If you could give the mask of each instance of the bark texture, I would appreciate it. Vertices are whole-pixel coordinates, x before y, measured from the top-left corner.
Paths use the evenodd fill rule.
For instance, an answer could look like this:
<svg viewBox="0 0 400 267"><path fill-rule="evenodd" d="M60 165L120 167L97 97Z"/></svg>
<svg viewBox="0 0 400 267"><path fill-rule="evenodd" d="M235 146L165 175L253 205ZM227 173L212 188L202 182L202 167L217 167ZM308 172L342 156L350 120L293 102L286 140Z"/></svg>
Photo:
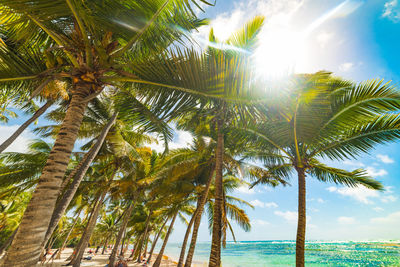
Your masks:
<svg viewBox="0 0 400 267"><path fill-rule="evenodd" d="M305 247L306 220L306 190L305 171L302 167L297 169L298 175L298 221L296 241L296 267L301 267L305 266L305 259L304 255Z"/></svg>
<svg viewBox="0 0 400 267"><path fill-rule="evenodd" d="M51 220L44 239L43 248L56 228L60 220L64 214L75 194L90 165L96 156L102 145L108 133L112 126L116 122L117 113L114 113L108 122L103 128L95 143L89 151L87 152L82 160L66 180L73 178L73 181L57 203L51 218Z"/></svg>
<svg viewBox="0 0 400 267"><path fill-rule="evenodd" d="M95 227L98 216L100 211L103 204L103 201L107 193L107 190L104 190L101 195L99 200L96 204L93 212L88 222L88 224L83 234L79 243L80 244L76 253L76 255L69 264L69 265L73 265L73 267L79 267L86 248L87 248L89 241Z"/></svg>
<svg viewBox="0 0 400 267"><path fill-rule="evenodd" d="M215 172L216 170L215 181L215 199L213 217L212 243L209 261L209 267L221 267L221 250L222 216L223 195L222 180L222 176L223 166L222 166L224 146L224 135L222 131L222 126L223 122L220 120L218 120L218 135L217 140L216 159Z"/></svg>
<svg viewBox="0 0 400 267"><path fill-rule="evenodd" d="M42 246L60 190L60 186L67 168L71 153L74 146L87 104L83 100L90 92L90 86L75 87L72 91L72 97L63 122L40 178L37 186L27 207L15 237L8 251L4 262L2 266L25 267L35 266L39 258Z"/></svg>
<svg viewBox="0 0 400 267"><path fill-rule="evenodd" d="M145 242L149 227L150 221L150 219L152 215L152 210L150 210L148 217L146 219L145 226L145 230L139 244L137 257L137 262L140 263L141 261L141 256L142 250L144 243ZM136 251L135 254L136 256Z"/></svg>
<svg viewBox="0 0 400 267"><path fill-rule="evenodd" d="M187 242L189 238L191 230L197 214L197 209L196 209L190 220L188 225L186 231L181 247L181 250L179 259L177 267L182 267L183 265L186 249ZM197 205L198 208L199 206L200 200L199 198Z"/></svg>
<svg viewBox="0 0 400 267"><path fill-rule="evenodd" d="M166 219L160 229L156 235L154 240L153 241L152 246L150 250L148 260L147 258L147 263L149 264L151 260L156 244L157 243L160 236L168 220L169 219Z"/></svg>
<svg viewBox="0 0 400 267"><path fill-rule="evenodd" d="M115 261L118 249L120 243L126 228L132 213L134 206L134 205L133 201L132 201L125 212L123 220L119 231L110 257L110 261L109 265L112 266L114 266ZM122 245L121 250L123 250L123 246Z"/></svg>
<svg viewBox="0 0 400 267"><path fill-rule="evenodd" d="M37 119L51 106L53 102L49 100L40 108L35 112L31 118L30 118L24 123L7 139L0 145L0 153L1 153L12 144L25 129L33 122Z"/></svg>
<svg viewBox="0 0 400 267"><path fill-rule="evenodd" d="M201 221L201 219L208 196L210 187L213 179L214 169L211 173L211 174L204 190L202 194L201 199L197 208L196 212L197 214L194 222L193 229L190 246L188 252L187 256L184 267L190 267L192 263L193 255L194 257L195 248L197 240L198 232Z"/></svg>
<svg viewBox="0 0 400 267"><path fill-rule="evenodd" d="M168 242L169 237L172 231L175 220L178 214L177 212L172 219L172 220L169 227L166 235L164 239L163 244L158 255L157 256L156 260L153 265L153 267L160 267L161 262L162 258L162 257L164 253L165 248Z"/></svg>
<svg viewBox="0 0 400 267"><path fill-rule="evenodd" d="M72 231L74 228L79 219L79 216L81 212L79 212L71 227L71 228L68 233L64 241L63 242L62 246L60 248L56 257L56 259L60 259L62 251L63 251L68 241L69 237L72 232Z"/></svg>

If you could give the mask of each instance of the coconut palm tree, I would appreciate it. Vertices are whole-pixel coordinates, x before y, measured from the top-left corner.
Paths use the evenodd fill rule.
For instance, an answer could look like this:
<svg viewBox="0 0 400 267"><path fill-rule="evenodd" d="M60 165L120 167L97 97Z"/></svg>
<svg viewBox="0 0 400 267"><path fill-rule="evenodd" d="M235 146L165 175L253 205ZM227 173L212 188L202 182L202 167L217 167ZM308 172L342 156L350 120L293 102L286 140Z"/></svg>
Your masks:
<svg viewBox="0 0 400 267"><path fill-rule="evenodd" d="M320 72L315 74L305 75L297 75L288 81L280 90L283 94L276 103L271 103L266 115L267 120L259 121L256 125L242 129L242 138L250 142L253 150L249 149L249 155L254 156L265 163L265 167L269 169L271 176L284 177L289 177L292 172L296 173L298 178L298 224L296 240L296 266L304 266L304 253L306 222L306 177L313 177L322 182L331 182L351 187L364 186L371 189L383 190L382 184L371 178L364 169L358 169L352 171L331 167L324 163L325 159L340 161L356 157L371 150L376 144L382 144L396 140L400 137L400 118L397 113L400 107L400 93L393 87L380 81L373 80L357 84L333 77L328 72ZM264 181L260 178L256 183Z"/></svg>
<svg viewBox="0 0 400 267"><path fill-rule="evenodd" d="M217 133L216 142L215 158L216 184L217 192L214 218L212 244L209 263L209 267L219 267L221 250L222 208L222 189L224 141L227 127L241 120L247 119L251 120L258 116L255 104L259 102L260 96L260 91L253 91L253 76L251 70L251 52L256 46L256 37L263 24L264 17L256 17L224 42L218 42L211 30L209 40L210 45L204 52L200 53L193 50L176 50L153 62L143 61L143 63L135 66L135 71L145 76L147 80L178 85L185 88L193 88L197 93L199 105L190 107L196 107L200 106L205 110L205 114L213 119L215 129ZM147 75L142 65L150 66L157 71ZM182 108L182 113L189 111Z"/></svg>
<svg viewBox="0 0 400 267"><path fill-rule="evenodd" d="M5 265L33 266L38 258L41 245L55 205L64 173L79 130L87 103L101 92L107 86L123 87L126 83L149 84L132 70L129 66L134 65L137 59L143 57L152 57L183 36L183 32L188 31L203 23L195 18L190 1L180 0L162 1L158 0L144 1L128 0L130 1L106 0L91 2L77 0L60 1L38 0L33 2L28 0L18 1L9 0L1 2L1 27L2 43L6 44L0 51L0 82L5 86L12 86L16 89L22 89L33 93L49 80L66 81L71 83L70 93L71 97L65 117L54 145L25 215L5 259ZM183 90L174 86L151 83L165 90ZM146 86L142 86L143 93Z"/></svg>

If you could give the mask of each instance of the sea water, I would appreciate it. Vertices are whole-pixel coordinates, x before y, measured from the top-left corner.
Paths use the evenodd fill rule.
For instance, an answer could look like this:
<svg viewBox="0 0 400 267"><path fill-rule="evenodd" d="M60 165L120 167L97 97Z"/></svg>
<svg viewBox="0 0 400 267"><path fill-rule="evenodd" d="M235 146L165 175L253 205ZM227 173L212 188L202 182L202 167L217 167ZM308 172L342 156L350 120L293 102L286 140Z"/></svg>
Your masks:
<svg viewBox="0 0 400 267"><path fill-rule="evenodd" d="M305 257L306 261L306 266L400 266L400 246L393 245L382 242L375 242L321 241L311 241L306 243ZM222 250L222 267L273 266L295 266L295 241L286 241L278 240L276 241L251 241L227 242L226 248ZM196 250L194 260L198 263L208 261L211 246L210 242L199 242L196 246ZM180 250L180 244L176 243L168 243L165 254L176 260L179 258Z"/></svg>

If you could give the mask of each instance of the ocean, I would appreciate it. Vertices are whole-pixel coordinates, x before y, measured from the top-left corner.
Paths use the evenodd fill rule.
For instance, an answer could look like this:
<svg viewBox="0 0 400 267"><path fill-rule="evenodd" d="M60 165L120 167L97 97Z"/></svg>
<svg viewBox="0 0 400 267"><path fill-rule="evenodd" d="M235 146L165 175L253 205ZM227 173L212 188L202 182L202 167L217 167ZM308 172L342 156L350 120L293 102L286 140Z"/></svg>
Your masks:
<svg viewBox="0 0 400 267"><path fill-rule="evenodd" d="M306 243L306 266L400 266L400 247L398 241L378 242L320 241L310 241ZM295 241L289 241L277 240L275 241L250 241L228 242L226 248L222 250L222 267L243 267L252 266L256 267L267 266L295 266ZM208 261L209 254L211 245L210 242L201 242L196 245L196 250L194 260L199 263L204 263ZM175 260L179 259L180 249L180 243L168 243L165 254L171 257ZM203 264L198 265L203 267Z"/></svg>

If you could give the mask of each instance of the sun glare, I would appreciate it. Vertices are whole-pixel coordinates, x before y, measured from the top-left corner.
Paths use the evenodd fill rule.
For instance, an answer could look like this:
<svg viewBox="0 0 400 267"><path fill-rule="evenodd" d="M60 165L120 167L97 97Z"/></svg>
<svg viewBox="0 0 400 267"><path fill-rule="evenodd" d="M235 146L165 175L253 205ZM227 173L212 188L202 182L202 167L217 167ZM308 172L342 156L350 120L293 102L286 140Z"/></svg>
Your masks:
<svg viewBox="0 0 400 267"><path fill-rule="evenodd" d="M305 52L305 43L304 36L298 33L293 32L289 30L267 30L260 33L259 41L259 45L254 55L255 65L258 74L267 78L276 78L295 72L299 63L304 56Z"/></svg>

